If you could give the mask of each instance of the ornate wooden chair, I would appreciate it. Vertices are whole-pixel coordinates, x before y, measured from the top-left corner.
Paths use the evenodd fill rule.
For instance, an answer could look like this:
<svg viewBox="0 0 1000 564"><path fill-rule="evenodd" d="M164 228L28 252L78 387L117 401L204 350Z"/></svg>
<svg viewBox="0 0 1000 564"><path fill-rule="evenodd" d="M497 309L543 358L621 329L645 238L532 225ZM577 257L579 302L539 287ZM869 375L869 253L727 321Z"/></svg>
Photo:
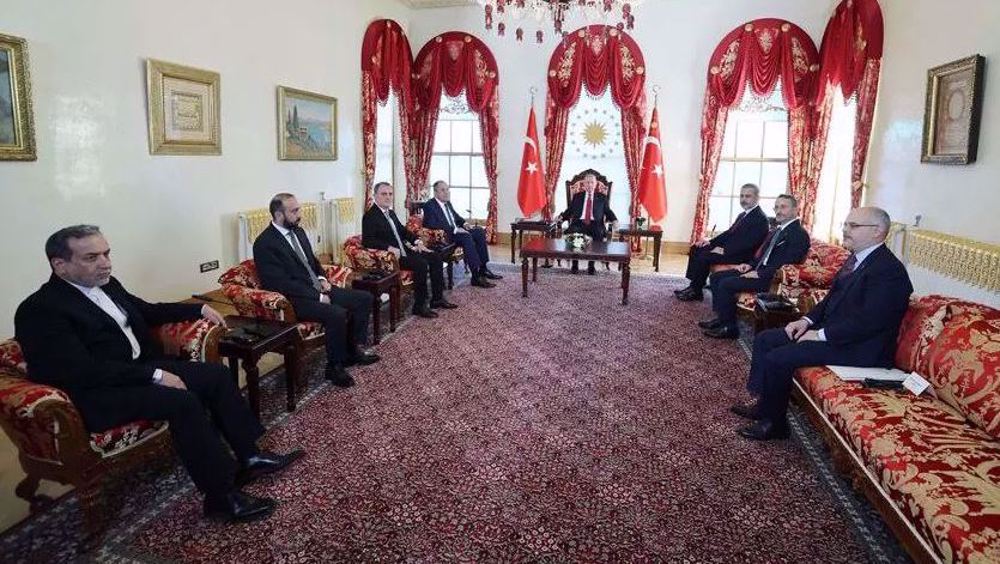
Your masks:
<svg viewBox="0 0 1000 564"><path fill-rule="evenodd" d="M565 182L566 196L567 207L572 202L572 198L578 193L583 190L582 181L586 175L594 174L597 182L596 192L603 194L608 197L609 207L610 205L610 196L613 182L596 170L588 168L578 173L573 177ZM612 226L612 222L607 221L605 227L608 233L608 240L613 239ZM562 223L560 222L557 236L561 237L563 234ZM606 269L610 270L609 263L604 262ZM561 265L561 259L556 262Z"/></svg>
<svg viewBox="0 0 1000 564"><path fill-rule="evenodd" d="M15 488L16 495L29 502L32 514L39 512L51 503L52 499L36 493L42 479L75 486L81 504L85 537L92 543L98 541L111 517L104 489L115 476L144 467L159 459L165 460L171 449L166 422L139 420L99 433L90 433L85 428L81 417L66 393L56 388L32 382L27 377L27 366L19 344L13 339L0 342L0 425L18 449L19 462L26 476ZM167 354L195 361L216 361L218 340L222 334L222 329L204 320L166 324L154 328L154 335L162 344Z"/></svg>

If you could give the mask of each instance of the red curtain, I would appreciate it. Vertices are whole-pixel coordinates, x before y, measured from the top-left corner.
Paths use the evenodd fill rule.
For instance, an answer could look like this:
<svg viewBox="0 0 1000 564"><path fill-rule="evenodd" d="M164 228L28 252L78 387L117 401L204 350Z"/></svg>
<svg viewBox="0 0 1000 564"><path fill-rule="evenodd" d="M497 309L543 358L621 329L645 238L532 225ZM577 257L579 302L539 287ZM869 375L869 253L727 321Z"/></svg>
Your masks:
<svg viewBox="0 0 1000 564"><path fill-rule="evenodd" d="M843 0L837 7L826 28L822 42L819 87L817 102L835 88L840 87L845 100L857 96L857 111L852 163L852 208L860 205L863 192L862 180L869 146L880 73L884 33L883 19L878 0Z"/></svg>
<svg viewBox="0 0 1000 564"><path fill-rule="evenodd" d="M404 165L408 184L411 177L412 159L409 154L410 120L412 112L411 78L412 55L408 41L399 24L392 20L382 19L370 24L364 37L361 55L362 130L363 138L365 209L371 205L376 161L377 104L386 104L391 89L396 95L404 157Z"/></svg>
<svg viewBox="0 0 1000 564"><path fill-rule="evenodd" d="M407 203L421 197L421 192L427 185L442 91L454 98L464 91L468 107L479 116L485 165L490 192L486 231L490 244L496 241L497 219L497 145L499 129L498 72L495 58L487 46L479 39L466 33L452 31L439 35L423 46L415 60L412 142L414 153L413 177L408 179Z"/></svg>
<svg viewBox="0 0 1000 564"><path fill-rule="evenodd" d="M780 79L782 96L789 113L789 182L791 193L808 203L810 175L811 138L819 123L819 113L809 107L814 96L819 56L813 40L799 27L784 20L769 18L749 22L727 34L716 48L710 60L701 131L702 151L699 194L691 237L692 242L702 238L706 229L709 198L718 166L729 109L739 104L748 89L755 95L766 96L772 92ZM815 186L811 192L815 198Z"/></svg>
<svg viewBox="0 0 1000 564"><path fill-rule="evenodd" d="M639 202L637 196L639 170L642 156L642 144L645 134L644 116L646 103L644 86L646 77L643 54L635 41L626 33L610 26L591 25L569 34L555 49L549 62L545 126L546 150L546 189L549 202L545 209L545 217L550 218L553 211L555 190L559 179L565 144L569 114L579 99L583 86L592 95L600 95L610 84L612 99L621 112L622 133L627 173L631 194L630 218L639 215Z"/></svg>

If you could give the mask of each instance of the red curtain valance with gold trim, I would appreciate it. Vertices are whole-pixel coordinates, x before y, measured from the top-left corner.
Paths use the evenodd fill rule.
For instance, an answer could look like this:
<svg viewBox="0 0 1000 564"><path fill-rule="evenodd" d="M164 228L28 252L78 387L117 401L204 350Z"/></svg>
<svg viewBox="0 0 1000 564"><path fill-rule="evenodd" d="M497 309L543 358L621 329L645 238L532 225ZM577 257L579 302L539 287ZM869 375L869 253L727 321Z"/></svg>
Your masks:
<svg viewBox="0 0 1000 564"><path fill-rule="evenodd" d="M570 111L578 101L584 87L592 95L600 95L610 86L611 98L621 111L622 133L628 179L632 192L631 217L637 214L639 204L635 194L637 188L644 127L646 69L642 51L632 37L616 28L602 25L591 25L569 33L553 52L549 65L545 128L547 177L546 186L548 202L546 213L551 216L555 190L560 174Z"/></svg>
<svg viewBox="0 0 1000 564"><path fill-rule="evenodd" d="M486 230L489 242L495 242L497 223L497 145L499 130L499 114L498 91L499 75L495 58L489 48L479 39L465 32L450 31L437 36L424 45L415 59L413 70L414 118L413 141L415 156L413 177L409 179L408 202L421 196L420 192L427 184L442 92L454 98L464 91L467 106L479 116L486 171L490 192Z"/></svg>

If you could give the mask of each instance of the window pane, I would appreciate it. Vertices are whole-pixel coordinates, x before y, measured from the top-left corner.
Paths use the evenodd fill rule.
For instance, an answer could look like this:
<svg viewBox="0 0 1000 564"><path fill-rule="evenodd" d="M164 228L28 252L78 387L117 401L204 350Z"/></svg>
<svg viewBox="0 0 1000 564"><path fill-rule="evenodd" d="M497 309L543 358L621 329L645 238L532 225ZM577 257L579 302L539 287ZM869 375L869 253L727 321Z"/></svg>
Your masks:
<svg viewBox="0 0 1000 564"><path fill-rule="evenodd" d="M431 159L429 182L432 183L438 180L444 180L449 183L451 182L449 174L448 159L448 155L434 155Z"/></svg>
<svg viewBox="0 0 1000 564"><path fill-rule="evenodd" d="M486 175L484 157L481 156L471 157L471 186L476 187L488 187L488 183Z"/></svg>
<svg viewBox="0 0 1000 564"><path fill-rule="evenodd" d="M433 152L450 152L451 134L450 122L438 119L434 142Z"/></svg>
<svg viewBox="0 0 1000 564"><path fill-rule="evenodd" d="M773 218L775 214L774 213L774 209L776 198L764 198L762 197L759 201L759 205L761 208L769 218Z"/></svg>
<svg viewBox="0 0 1000 564"><path fill-rule="evenodd" d="M788 127L787 122L782 122L770 121L765 123L764 140L764 151L763 156L766 158L780 158L785 159L788 155Z"/></svg>
<svg viewBox="0 0 1000 564"><path fill-rule="evenodd" d="M490 193L488 189L473 189L470 191L471 197L471 213L463 215L477 219L486 219L488 215L488 206Z"/></svg>
<svg viewBox="0 0 1000 564"><path fill-rule="evenodd" d="M762 149L763 129L764 125L763 121L755 120L741 120L737 129L736 148L738 158L760 158Z"/></svg>
<svg viewBox="0 0 1000 564"><path fill-rule="evenodd" d="M465 152L467 153L472 151L472 122L466 121L456 121L452 123L452 152Z"/></svg>
<svg viewBox="0 0 1000 564"><path fill-rule="evenodd" d="M465 218L469 217L470 190L467 188L452 188L450 193L451 195L451 203L457 213Z"/></svg>
<svg viewBox="0 0 1000 564"><path fill-rule="evenodd" d="M731 224L733 217L732 210L734 199L727 197L711 197L709 203L709 215L707 225L708 233L715 233L723 231Z"/></svg>
<svg viewBox="0 0 1000 564"><path fill-rule="evenodd" d="M481 133L480 123L479 123L478 119L472 123L472 152L477 153L483 153Z"/></svg>
<svg viewBox="0 0 1000 564"><path fill-rule="evenodd" d="M466 156L458 156L450 155L451 173L451 178L450 183L457 186L467 187L471 185L470 168L470 157Z"/></svg>
<svg viewBox="0 0 1000 564"><path fill-rule="evenodd" d="M734 158L735 156L736 137L737 119L730 119L727 124L724 136L723 146L721 156L723 158Z"/></svg>
<svg viewBox="0 0 1000 564"><path fill-rule="evenodd" d="M759 162L739 162L735 164L734 183L734 192L746 183L752 183L759 186L760 180L761 163Z"/></svg>
<svg viewBox="0 0 1000 564"><path fill-rule="evenodd" d="M761 188L761 197L775 197L786 192L788 183L788 167L787 162L767 162L763 164L760 189Z"/></svg>
<svg viewBox="0 0 1000 564"><path fill-rule="evenodd" d="M732 195L734 190L733 185L734 167L735 163L732 161L720 161L713 186L712 195L728 196Z"/></svg>

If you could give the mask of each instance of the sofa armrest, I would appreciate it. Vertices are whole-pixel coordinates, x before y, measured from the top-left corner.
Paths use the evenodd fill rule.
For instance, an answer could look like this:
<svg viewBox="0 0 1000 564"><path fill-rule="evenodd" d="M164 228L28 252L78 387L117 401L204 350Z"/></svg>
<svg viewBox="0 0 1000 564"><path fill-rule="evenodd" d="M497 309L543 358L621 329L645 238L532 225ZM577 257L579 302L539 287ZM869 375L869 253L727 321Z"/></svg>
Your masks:
<svg viewBox="0 0 1000 564"><path fill-rule="evenodd" d="M357 271L362 271L379 270L387 272L396 272L400 270L397 257L388 250L383 250L360 247L354 247L348 250L347 256L351 264L351 268Z"/></svg>
<svg viewBox="0 0 1000 564"><path fill-rule="evenodd" d="M65 463L69 459L76 460L89 455L89 435L83 424L81 416L66 394L57 388L35 383L18 374L0 372L0 424L22 455L38 459Z"/></svg>
<svg viewBox="0 0 1000 564"><path fill-rule="evenodd" d="M280 293L233 284L224 284L222 290L241 316L273 320L281 320L294 323L296 319L291 303Z"/></svg>
<svg viewBox="0 0 1000 564"><path fill-rule="evenodd" d="M784 287L830 288L839 269L831 267L811 264L789 264L781 267L775 277L776 281Z"/></svg>
<svg viewBox="0 0 1000 564"><path fill-rule="evenodd" d="M449 243L448 237L446 231L442 229L421 228L416 231L418 236L427 246L438 245L444 245Z"/></svg>
<svg viewBox="0 0 1000 564"><path fill-rule="evenodd" d="M353 271L350 267L342 265L331 264L329 265L322 265L327 280L334 286L346 289L352 277Z"/></svg>
<svg viewBox="0 0 1000 564"><path fill-rule="evenodd" d="M205 319L164 324L153 328L153 336L160 342L164 352L168 355L182 358L186 360L201 362L214 362L218 360L218 341L224 332L221 327Z"/></svg>

